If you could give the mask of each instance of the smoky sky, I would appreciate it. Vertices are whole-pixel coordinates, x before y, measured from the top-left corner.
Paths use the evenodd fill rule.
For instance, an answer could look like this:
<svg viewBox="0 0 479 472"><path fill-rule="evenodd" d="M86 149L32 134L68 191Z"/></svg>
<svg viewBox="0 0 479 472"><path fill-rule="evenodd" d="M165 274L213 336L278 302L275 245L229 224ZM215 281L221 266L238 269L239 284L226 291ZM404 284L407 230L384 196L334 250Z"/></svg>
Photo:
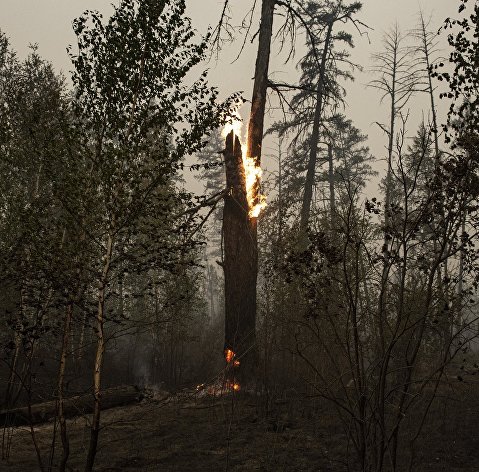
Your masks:
<svg viewBox="0 0 479 472"><path fill-rule="evenodd" d="M344 84L347 90L345 113L363 133L368 135L371 152L378 160L378 170L385 151L386 138L375 122L385 122L389 110L386 102L381 103L379 93L365 86L371 79L371 54L381 51L381 39L385 31L396 23L405 34L416 26L420 9L426 18L430 18L430 28L434 31L438 30L445 18L452 16L457 12L458 1L452 0L363 0L363 8L358 17L368 28L362 27L362 34L353 29L348 30L354 34L355 47L351 52L351 60L364 68L354 72L355 80ZM71 25L73 19L89 8L98 10L107 17L112 11L111 0L0 0L0 27L10 39L11 44L21 58L26 56L29 44L38 43L40 54L68 77L71 68L66 49L67 45L74 44L75 39ZM256 42L247 41L240 57L236 58L243 42L239 34L237 40L225 45L218 58L214 58L204 65L209 68L211 83L219 87L223 97L237 91L243 91L246 99L251 95L256 49ZM209 26L215 26L222 9L222 0L187 0L188 13L195 28L201 33L205 33ZM296 65L304 48L300 37L296 56L285 65L286 51L279 53L279 44L274 44L270 72L271 76L283 82L295 82L299 75ZM430 115L428 97L419 93L409 102L410 116L407 130L409 135L414 135L420 121ZM231 0L231 15L233 24L239 25L252 5L252 0ZM274 167L274 161L267 158L267 149L274 147L274 137L265 141L264 166ZM447 45L444 34L438 38L444 56L448 55ZM439 102L439 120L444 121L447 104ZM266 119L267 125L280 117L277 112L271 112ZM257 15L252 29L253 33L258 23ZM246 104L242 111L245 116L248 110Z"/></svg>

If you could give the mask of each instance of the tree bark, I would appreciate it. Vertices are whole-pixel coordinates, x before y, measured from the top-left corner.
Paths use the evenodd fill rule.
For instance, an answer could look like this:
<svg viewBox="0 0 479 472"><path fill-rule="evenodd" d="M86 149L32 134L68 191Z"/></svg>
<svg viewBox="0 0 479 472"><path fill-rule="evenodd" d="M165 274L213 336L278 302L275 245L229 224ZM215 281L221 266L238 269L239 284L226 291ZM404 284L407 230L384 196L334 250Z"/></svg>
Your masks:
<svg viewBox="0 0 479 472"><path fill-rule="evenodd" d="M10 426L25 426L40 424L52 421L57 415L57 401L55 400L12 409L0 411L0 423ZM124 385L104 390L102 396L102 410L123 406L140 402L144 397L142 390L132 385ZM92 413L93 409L93 405L91 401L91 394L84 394L63 399L63 411L65 418L72 418Z"/></svg>
<svg viewBox="0 0 479 472"><path fill-rule="evenodd" d="M434 88L431 75L429 72L431 65L431 50L432 45L428 42L428 38L427 27L422 12L420 13L420 31L422 43L421 51L422 49L424 63L428 80L427 85L427 91L430 101L432 120L432 131L434 139L434 150L435 152L434 159L435 172L438 177L440 171L440 158L439 139L437 117L437 112L435 103ZM444 289L442 278L442 268L444 269L444 278L447 279L449 270L448 265L448 258L446 258L441 268L439 264L437 274L437 286L447 305L449 296ZM439 188L435 189L439 196L439 215L441 220L445 222L445 209L442 203L442 184L440 179L436 179ZM441 231L441 223L433 222L433 231L437 233ZM434 252L437 252L437 242L435 239L434 244ZM453 328L453 322L451 319L451 328ZM445 346L448 346L448 342L446 339Z"/></svg>
<svg viewBox="0 0 479 472"><path fill-rule="evenodd" d="M240 362L238 373L242 384L254 382L257 355L255 327L256 323L256 286L258 269L257 226L256 217L250 219L240 141L233 132L227 136L225 156L227 187L231 190L225 200L223 224L225 293L225 348L233 351ZM246 146L246 155L255 159L255 165L260 167L267 91L269 83L268 75L273 27L273 19L276 0L263 0L262 4L257 56L255 65L254 82Z"/></svg>
<svg viewBox="0 0 479 472"><path fill-rule="evenodd" d="M73 312L73 302L69 302L66 308L64 323L64 331L63 336L58 379L58 416L60 427L60 433L63 451L59 469L60 472L65 472L70 450L69 445L69 441L67 432L67 428L64 405L64 382L67 358L69 342L70 340L71 324Z"/></svg>
<svg viewBox="0 0 479 472"><path fill-rule="evenodd" d="M4 402L5 408L10 408L13 404L15 385L15 378L17 374L17 364L19 356L21 344L21 336L19 332L20 328L20 316L18 316L13 336L14 348L13 354L12 361L9 367L9 376L6 389Z"/></svg>
<svg viewBox="0 0 479 472"><path fill-rule="evenodd" d="M271 45L271 40L273 29L273 18L274 14L275 0L263 0L262 4L261 19L258 48L255 70L252 100L250 116L248 125L247 146L247 156L256 158L256 165L259 166L261 161L261 155L264 126L264 119L266 103L266 98L268 86L268 75Z"/></svg>
<svg viewBox="0 0 479 472"><path fill-rule="evenodd" d="M92 472L97 446L100 428L101 400L101 374L103 362L103 357L105 348L104 329L105 294L109 275L114 243L112 229L108 237L103 269L98 292L98 300L96 320L97 347L96 351L93 378L93 386L94 404L89 447L85 468L85 472Z"/></svg>
<svg viewBox="0 0 479 472"><path fill-rule="evenodd" d="M335 197L335 190L334 173L333 150L331 141L328 145L328 178L329 182L330 200L330 211L331 225L333 225L334 219L334 215L336 210Z"/></svg>
<svg viewBox="0 0 479 472"><path fill-rule="evenodd" d="M256 232L256 218L250 218L246 190L245 177L241 146L238 138L231 132L226 139L225 161L227 186L229 192L225 199L223 219L224 259L223 267L225 282L225 350L230 349L240 361L240 365L237 371L242 384L254 381L256 360L256 338L255 334L256 316L256 287L258 267L258 258Z"/></svg>
<svg viewBox="0 0 479 472"><path fill-rule="evenodd" d="M387 293L387 288L389 269L389 258L390 254L389 239L388 235L390 222L389 214L391 205L392 179L392 165L394 141L395 127L397 112L396 104L397 64L399 40L396 34L396 39L393 45L393 58L391 76L390 100L391 104L390 109L390 121L388 133L388 142L387 153L388 151L387 164L384 210L384 221L383 244L382 250L383 256L383 264L381 276L381 288L379 297L378 312L378 320L379 340L380 344L378 348L380 358L384 357L385 347L385 342L384 323Z"/></svg>
<svg viewBox="0 0 479 472"><path fill-rule="evenodd" d="M432 122L433 128L432 130L434 138L435 157L438 162L440 153L439 148L439 140L437 118L437 113L435 104L434 89L431 75L429 72L431 66L430 49L431 45L428 41L427 27L422 12L420 14L420 31L422 43L422 50L425 67L428 80L427 87L427 92L429 95L431 106Z"/></svg>

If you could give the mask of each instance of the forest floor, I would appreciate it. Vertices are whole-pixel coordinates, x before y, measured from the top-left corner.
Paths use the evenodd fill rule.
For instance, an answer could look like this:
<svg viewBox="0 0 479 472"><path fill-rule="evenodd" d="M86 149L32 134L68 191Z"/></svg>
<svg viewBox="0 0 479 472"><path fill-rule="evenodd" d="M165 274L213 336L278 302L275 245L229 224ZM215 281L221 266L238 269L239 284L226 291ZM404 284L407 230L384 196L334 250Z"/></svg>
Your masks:
<svg viewBox="0 0 479 472"><path fill-rule="evenodd" d="M232 471L291 472L295 471L338 472L355 469L353 463L348 470L345 460L348 455L347 439L333 412L312 403L292 398L277 401L267 415L258 406L258 398L246 394L198 398L186 395L164 396L160 393L131 406L110 409L102 413L102 428L95 472L134 471L154 472L183 471ZM431 414L432 419L419 440L416 454L417 464L412 470L420 472L479 472L479 383L456 382L447 388ZM40 471L28 427L17 427L13 432L9 462L0 461L0 470L7 472L27 472ZM68 471L82 471L89 439L88 418L80 417L68 421L71 452ZM49 423L34 427L45 465L48 464L54 425ZM57 470L57 462L61 452L61 446L57 436L55 459L51 470Z"/></svg>

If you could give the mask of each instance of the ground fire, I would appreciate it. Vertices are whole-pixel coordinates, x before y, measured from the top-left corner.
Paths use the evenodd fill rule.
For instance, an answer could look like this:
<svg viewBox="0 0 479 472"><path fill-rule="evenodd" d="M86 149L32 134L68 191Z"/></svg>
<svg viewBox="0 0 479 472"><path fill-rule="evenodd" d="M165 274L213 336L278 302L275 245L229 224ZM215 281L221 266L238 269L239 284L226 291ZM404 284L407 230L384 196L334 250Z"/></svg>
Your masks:
<svg viewBox="0 0 479 472"><path fill-rule="evenodd" d="M225 349L224 353L225 357L226 365L223 371L222 375L217 376L213 383L205 384L203 383L196 386L196 391L209 395L216 396L220 396L229 392L237 392L241 390L240 384L235 377L235 373L240 365L240 361L236 357L235 353L230 349Z"/></svg>

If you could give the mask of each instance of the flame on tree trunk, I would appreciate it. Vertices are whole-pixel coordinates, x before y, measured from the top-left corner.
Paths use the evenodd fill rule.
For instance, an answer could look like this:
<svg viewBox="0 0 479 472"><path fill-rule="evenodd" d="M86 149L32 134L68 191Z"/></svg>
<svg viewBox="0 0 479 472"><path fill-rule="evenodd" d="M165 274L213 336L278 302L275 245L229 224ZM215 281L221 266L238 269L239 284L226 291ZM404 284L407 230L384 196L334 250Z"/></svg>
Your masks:
<svg viewBox="0 0 479 472"><path fill-rule="evenodd" d="M225 282L225 356L228 351L232 351L241 362L241 366L237 365L234 371L235 379L240 381L241 385L253 382L255 377L256 353L255 338L256 304L256 288L258 265L257 240L257 221L255 217L250 217L250 207L247 196L245 171L243 162L242 149L239 139L232 130L226 137L225 162L227 187L229 191L225 199L223 220L224 261L223 266Z"/></svg>
<svg viewBox="0 0 479 472"><path fill-rule="evenodd" d="M227 186L231 190L225 200L223 224L225 292L225 357L230 349L238 362L241 358L241 367L233 364L233 369L226 369L233 372L234 377L241 377L242 383L254 382L257 353L255 343L256 287L258 269L257 224L256 218L265 204L264 199L259 193L259 169L261 161L261 149L264 125L264 119L268 81L268 74L274 11L276 0L262 0L261 15L252 102L249 122L245 156L238 138L233 132L227 133L225 157ZM250 188L251 170L255 175L253 184ZM247 185L244 164L247 168L248 180ZM253 194L253 199L248 199L248 192Z"/></svg>

